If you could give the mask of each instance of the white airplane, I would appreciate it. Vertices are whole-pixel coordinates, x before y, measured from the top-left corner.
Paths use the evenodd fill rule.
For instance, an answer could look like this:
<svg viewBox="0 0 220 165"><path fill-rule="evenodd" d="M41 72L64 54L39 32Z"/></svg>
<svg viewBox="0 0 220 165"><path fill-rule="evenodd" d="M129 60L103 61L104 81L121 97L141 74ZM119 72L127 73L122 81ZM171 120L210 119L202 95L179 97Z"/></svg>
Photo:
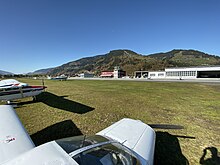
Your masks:
<svg viewBox="0 0 220 165"><path fill-rule="evenodd" d="M67 80L68 77L63 74L62 75L54 77L50 77L49 75L48 79L53 80L61 80L59 81Z"/></svg>
<svg viewBox="0 0 220 165"><path fill-rule="evenodd" d="M4 101L8 101L6 102L10 103L10 101L26 97L33 97L43 92L46 87L44 86L29 86L28 84L19 82L19 81L12 79L7 79L5 80L1 80L0 83L0 100Z"/></svg>
<svg viewBox="0 0 220 165"><path fill-rule="evenodd" d="M141 121L125 118L117 122L96 134L96 135L88 137L84 136L78 136L52 141L36 147L20 121L16 113L11 105L0 105L0 114L1 118L0 123L0 165L73 165L153 165L155 142L155 131L149 126Z"/></svg>

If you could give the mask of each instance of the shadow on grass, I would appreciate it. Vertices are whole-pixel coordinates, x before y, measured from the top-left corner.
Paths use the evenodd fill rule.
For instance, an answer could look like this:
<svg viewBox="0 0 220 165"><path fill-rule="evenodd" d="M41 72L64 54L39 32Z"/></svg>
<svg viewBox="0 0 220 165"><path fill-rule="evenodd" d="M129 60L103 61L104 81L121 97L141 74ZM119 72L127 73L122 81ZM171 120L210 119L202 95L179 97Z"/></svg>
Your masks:
<svg viewBox="0 0 220 165"><path fill-rule="evenodd" d="M220 165L220 154L217 149L218 148L212 147L208 147L203 150L203 154L201 158L200 159L200 164L205 165ZM211 154L211 158L209 157L210 158L206 158L207 154L207 152L208 150Z"/></svg>
<svg viewBox="0 0 220 165"><path fill-rule="evenodd" d="M163 132L157 131L156 134L155 154L154 160L154 164L157 165L188 165L189 163L185 156L182 154L179 142L177 138L177 137L172 135L167 132Z"/></svg>
<svg viewBox="0 0 220 165"><path fill-rule="evenodd" d="M83 104L70 100L64 98L68 96L58 96L49 92L44 92L39 95L36 96L36 100L38 102L42 102L47 105L52 107L67 111L80 114L83 114L91 111L95 109L93 108ZM28 101L26 102L21 102L16 105L21 106L22 106L26 104L32 104L36 101Z"/></svg>
<svg viewBox="0 0 220 165"><path fill-rule="evenodd" d="M47 142L63 138L74 136L82 135L82 133L72 121L73 120L66 120L61 122L60 122L50 126L46 128L31 135L31 137L36 146L40 145Z"/></svg>

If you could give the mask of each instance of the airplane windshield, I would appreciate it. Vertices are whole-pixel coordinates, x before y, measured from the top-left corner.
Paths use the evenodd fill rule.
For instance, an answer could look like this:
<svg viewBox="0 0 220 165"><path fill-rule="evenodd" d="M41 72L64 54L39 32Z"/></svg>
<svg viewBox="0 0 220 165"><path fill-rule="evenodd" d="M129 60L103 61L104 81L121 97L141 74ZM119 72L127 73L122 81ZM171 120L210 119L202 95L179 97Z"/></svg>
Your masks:
<svg viewBox="0 0 220 165"><path fill-rule="evenodd" d="M91 145L95 144L109 141L109 140L103 137L98 135L92 136L87 137L82 135L83 136L78 136L66 138L58 140L56 140L56 143L62 147L68 154L80 148Z"/></svg>
<svg viewBox="0 0 220 165"><path fill-rule="evenodd" d="M95 165L140 165L140 163L136 157L130 151L120 144L118 143L113 142L111 143L110 143L99 146L94 147L87 150L85 150L75 155L70 156L80 165L86 165L90 164Z"/></svg>

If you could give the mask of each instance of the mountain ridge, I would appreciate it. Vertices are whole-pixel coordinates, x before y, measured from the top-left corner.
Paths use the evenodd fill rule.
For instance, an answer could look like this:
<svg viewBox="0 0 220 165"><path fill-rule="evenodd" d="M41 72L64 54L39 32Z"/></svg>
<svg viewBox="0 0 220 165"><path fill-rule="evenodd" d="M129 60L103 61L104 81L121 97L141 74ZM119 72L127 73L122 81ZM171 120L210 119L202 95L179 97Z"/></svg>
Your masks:
<svg viewBox="0 0 220 165"><path fill-rule="evenodd" d="M220 57L215 55L210 55L206 53L196 50L188 49L190 50L178 49L174 49L168 52L157 53L153 54L145 55L139 54L131 50L125 49L120 49L116 50L112 50L108 53L101 55L94 56L90 57L86 57L73 61L67 63L57 67L51 70L48 74L52 75L56 75L65 74L71 76L81 73L86 72L91 72L98 75L103 71L112 71L115 66L119 66L126 71L128 75L133 75L134 71L141 70L147 70L152 71L163 70L168 67L180 67L199 66L220 65Z"/></svg>
<svg viewBox="0 0 220 165"><path fill-rule="evenodd" d="M13 75L15 74L7 71L0 70L0 75Z"/></svg>
<svg viewBox="0 0 220 165"><path fill-rule="evenodd" d="M28 75L45 75L50 71L55 68L47 68L45 69L40 69L33 72L30 72L26 74Z"/></svg>
<svg viewBox="0 0 220 165"><path fill-rule="evenodd" d="M169 67L182 67L203 66L207 66L220 65L220 57L216 55L212 55L196 50L191 49L187 50L183 49L174 49L170 51L151 54L145 55L139 54L131 50L127 49L118 49L116 50L112 50L107 53L83 58L63 64L63 65L52 68L40 69L33 72L28 73L27 75L44 75L57 76L63 74L70 76L75 76L81 73L88 72L94 73L96 75L100 75L102 71L112 71L115 66L119 66L126 71L128 75L132 75L136 71L140 70L155 71L163 70ZM12 73L0 70L0 75L9 75L14 73Z"/></svg>

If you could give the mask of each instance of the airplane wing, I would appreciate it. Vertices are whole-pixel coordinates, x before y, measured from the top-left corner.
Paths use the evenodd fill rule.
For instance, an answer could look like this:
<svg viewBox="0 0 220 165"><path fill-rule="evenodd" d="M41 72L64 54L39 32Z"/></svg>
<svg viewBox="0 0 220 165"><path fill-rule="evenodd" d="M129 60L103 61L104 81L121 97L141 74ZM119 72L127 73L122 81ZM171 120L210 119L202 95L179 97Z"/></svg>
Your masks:
<svg viewBox="0 0 220 165"><path fill-rule="evenodd" d="M2 164L0 163L2 165L80 165L66 153L55 141L52 141L39 146L13 159Z"/></svg>
<svg viewBox="0 0 220 165"><path fill-rule="evenodd" d="M16 80L12 79L7 79L5 80L1 80L0 83L0 88L5 88L13 86L13 85L20 84L20 82Z"/></svg>
<svg viewBox="0 0 220 165"><path fill-rule="evenodd" d="M15 89L20 88L18 86L10 85L3 85L5 86L0 86L0 90L2 91L9 89ZM3 90L1 90L1 89L2 89Z"/></svg>
<svg viewBox="0 0 220 165"><path fill-rule="evenodd" d="M11 105L0 105L0 154L0 165L4 162L14 158L21 154L30 150L35 147L34 143L33 142L23 126L16 113Z"/></svg>
<svg viewBox="0 0 220 165"><path fill-rule="evenodd" d="M124 118L103 130L97 133L97 135L99 135L107 137L115 140L121 143L132 150L139 155L141 160L142 159L144 162L148 162L145 164L153 164L154 153L155 145L155 138L156 138L154 130L146 124L144 123L139 120L135 120L127 118Z"/></svg>

